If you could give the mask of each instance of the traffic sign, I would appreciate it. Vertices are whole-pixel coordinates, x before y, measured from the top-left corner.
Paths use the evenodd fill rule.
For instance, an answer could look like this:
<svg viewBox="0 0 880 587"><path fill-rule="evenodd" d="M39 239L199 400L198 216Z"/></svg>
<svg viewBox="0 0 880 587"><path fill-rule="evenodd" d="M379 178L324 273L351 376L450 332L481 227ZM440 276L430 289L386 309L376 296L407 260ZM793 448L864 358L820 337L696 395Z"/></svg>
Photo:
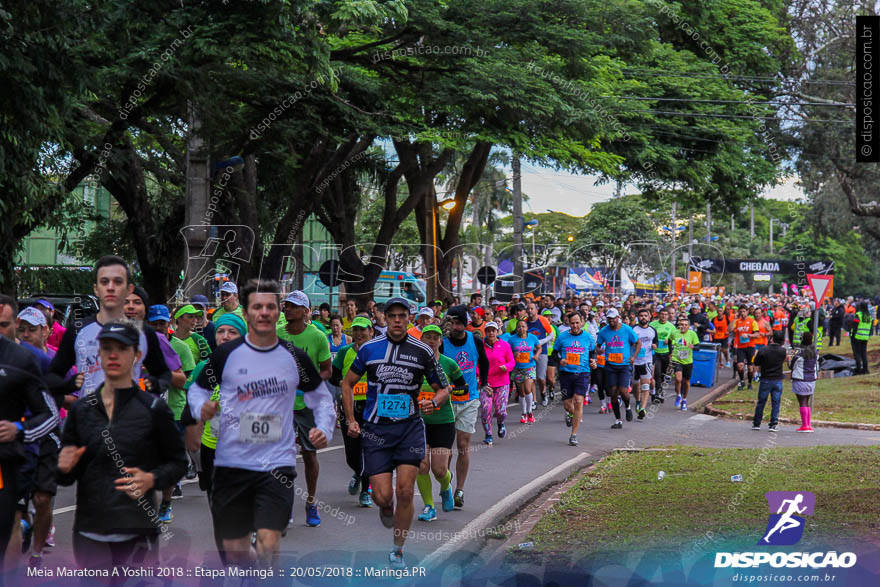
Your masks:
<svg viewBox="0 0 880 587"><path fill-rule="evenodd" d="M833 291L833 275L827 275L807 274L806 276L808 280L811 292L817 307L822 303L823 299Z"/></svg>
<svg viewBox="0 0 880 587"><path fill-rule="evenodd" d="M485 285L489 285L495 281L496 277L496 271L490 266L484 266L477 271L477 278L481 283Z"/></svg>
<svg viewBox="0 0 880 587"><path fill-rule="evenodd" d="M318 276L322 283L329 287L336 287L339 283L339 264L338 260L327 260L319 268Z"/></svg>

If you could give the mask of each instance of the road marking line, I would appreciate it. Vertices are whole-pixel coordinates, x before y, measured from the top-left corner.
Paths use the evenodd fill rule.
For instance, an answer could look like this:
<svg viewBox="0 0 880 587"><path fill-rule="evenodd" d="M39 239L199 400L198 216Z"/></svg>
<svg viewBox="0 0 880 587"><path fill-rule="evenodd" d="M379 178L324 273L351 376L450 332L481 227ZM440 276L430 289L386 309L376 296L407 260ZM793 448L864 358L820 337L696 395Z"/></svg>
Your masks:
<svg viewBox="0 0 880 587"><path fill-rule="evenodd" d="M427 568L434 568L454 553L459 552L470 535L477 536L495 516L499 516L510 506L520 499L546 484L549 479L568 469L572 468L590 457L590 453L585 452L559 465L502 499L469 523L461 530L455 533L453 539L438 548L421 561L421 566Z"/></svg>

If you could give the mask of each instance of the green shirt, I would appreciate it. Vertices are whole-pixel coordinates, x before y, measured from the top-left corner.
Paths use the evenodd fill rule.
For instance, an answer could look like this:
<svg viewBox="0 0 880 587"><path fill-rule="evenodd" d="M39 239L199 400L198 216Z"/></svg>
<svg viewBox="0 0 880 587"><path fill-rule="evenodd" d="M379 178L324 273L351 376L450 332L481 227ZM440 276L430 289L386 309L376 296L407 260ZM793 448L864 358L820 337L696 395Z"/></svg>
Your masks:
<svg viewBox="0 0 880 587"><path fill-rule="evenodd" d="M217 443L217 437L211 431L210 420L204 422L203 434L201 438L201 444L212 449L216 449ZM208 362L204 360L197 365L188 378L183 389L188 390L192 384L198 377ZM210 397L210 401L219 401L219 384L214 386Z"/></svg>
<svg viewBox="0 0 880 587"><path fill-rule="evenodd" d="M357 355L356 351L353 344L348 344L338 349L337 353L333 359L332 364L332 369L339 369L344 379ZM367 373L364 374L355 386L353 398L355 401L366 400Z"/></svg>
<svg viewBox="0 0 880 587"><path fill-rule="evenodd" d="M655 351L655 353L662 354L668 354L669 352L667 341L678 329L669 321L662 324L657 319L648 324L655 329L658 335L658 347Z"/></svg>
<svg viewBox="0 0 880 587"><path fill-rule="evenodd" d="M697 335L694 331L690 330L683 334L677 330L674 334L669 337L672 342L672 352L671 361L685 365L693 363L693 349L687 347L685 343L688 343L694 346L698 345L700 341Z"/></svg>
<svg viewBox="0 0 880 587"><path fill-rule="evenodd" d="M214 312L211 319L213 323L215 322L223 315L229 312L225 309L222 305ZM232 313L237 315L244 320L242 307L240 303Z"/></svg>
<svg viewBox="0 0 880 587"><path fill-rule="evenodd" d="M425 424L441 424L454 422L455 418L450 399L447 399L447 401L430 415L422 413L421 416ZM448 381L453 385L462 384L464 380L462 373L458 364L455 360L441 354L439 357L439 363L445 374ZM427 382L427 380L423 380L421 391L424 393L430 393L433 398L435 391Z"/></svg>
<svg viewBox="0 0 880 587"><path fill-rule="evenodd" d="M177 339L183 341L191 351L196 363L206 359L211 355L211 350L206 339L201 335L195 332L193 332L187 339Z"/></svg>
<svg viewBox="0 0 880 587"><path fill-rule="evenodd" d="M302 332L296 335L292 335L286 331L286 327L277 326L276 331L278 337L283 341L292 342L297 347L306 352L317 370L320 371L320 364L324 361L330 360L331 356L330 351L329 342L326 336L316 327L312 324L308 324ZM306 407L301 390L297 390L297 396L294 409L301 410Z"/></svg>
<svg viewBox="0 0 880 587"><path fill-rule="evenodd" d="M181 361L181 370L185 373L193 371L195 367L195 361L189 346L184 342L173 335L170 339L171 348L178 354ZM175 420L180 420L186 401L186 394L184 390L169 386L168 391L168 404L172 411Z"/></svg>

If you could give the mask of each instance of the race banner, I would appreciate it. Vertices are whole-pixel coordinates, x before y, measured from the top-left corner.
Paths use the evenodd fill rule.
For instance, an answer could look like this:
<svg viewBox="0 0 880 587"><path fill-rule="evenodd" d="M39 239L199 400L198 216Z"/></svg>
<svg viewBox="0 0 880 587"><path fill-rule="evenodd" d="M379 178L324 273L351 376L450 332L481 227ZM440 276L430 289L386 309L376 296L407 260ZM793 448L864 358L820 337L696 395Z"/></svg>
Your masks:
<svg viewBox="0 0 880 587"><path fill-rule="evenodd" d="M783 260L734 259L730 258L724 259L701 258L693 256L690 261L690 270L711 273L760 273L780 275L795 275L809 273L823 275L829 275L834 273L834 261L807 261Z"/></svg>

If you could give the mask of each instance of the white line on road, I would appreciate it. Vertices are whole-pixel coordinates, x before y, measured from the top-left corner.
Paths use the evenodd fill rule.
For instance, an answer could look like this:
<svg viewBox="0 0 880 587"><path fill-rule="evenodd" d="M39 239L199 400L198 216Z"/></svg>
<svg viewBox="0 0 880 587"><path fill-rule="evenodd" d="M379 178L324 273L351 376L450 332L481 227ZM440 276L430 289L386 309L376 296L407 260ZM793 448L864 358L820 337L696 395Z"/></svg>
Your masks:
<svg viewBox="0 0 880 587"><path fill-rule="evenodd" d="M568 469L573 468L591 455L587 451L563 463L527 484L498 502L481 515L474 519L455 535L452 540L443 545L422 560L421 565L426 568L435 568L455 552L459 552L470 536L478 536L494 518L503 514L506 509L519 500L546 485L548 480Z"/></svg>
<svg viewBox="0 0 880 587"><path fill-rule="evenodd" d="M69 512L77 510L75 505L58 508L53 511L53 515L56 515ZM340 445L317 450L317 453L321 453L343 449L345 445ZM190 480L181 480L181 485L193 484L198 482L197 478ZM302 461L302 456L298 454L297 459Z"/></svg>

